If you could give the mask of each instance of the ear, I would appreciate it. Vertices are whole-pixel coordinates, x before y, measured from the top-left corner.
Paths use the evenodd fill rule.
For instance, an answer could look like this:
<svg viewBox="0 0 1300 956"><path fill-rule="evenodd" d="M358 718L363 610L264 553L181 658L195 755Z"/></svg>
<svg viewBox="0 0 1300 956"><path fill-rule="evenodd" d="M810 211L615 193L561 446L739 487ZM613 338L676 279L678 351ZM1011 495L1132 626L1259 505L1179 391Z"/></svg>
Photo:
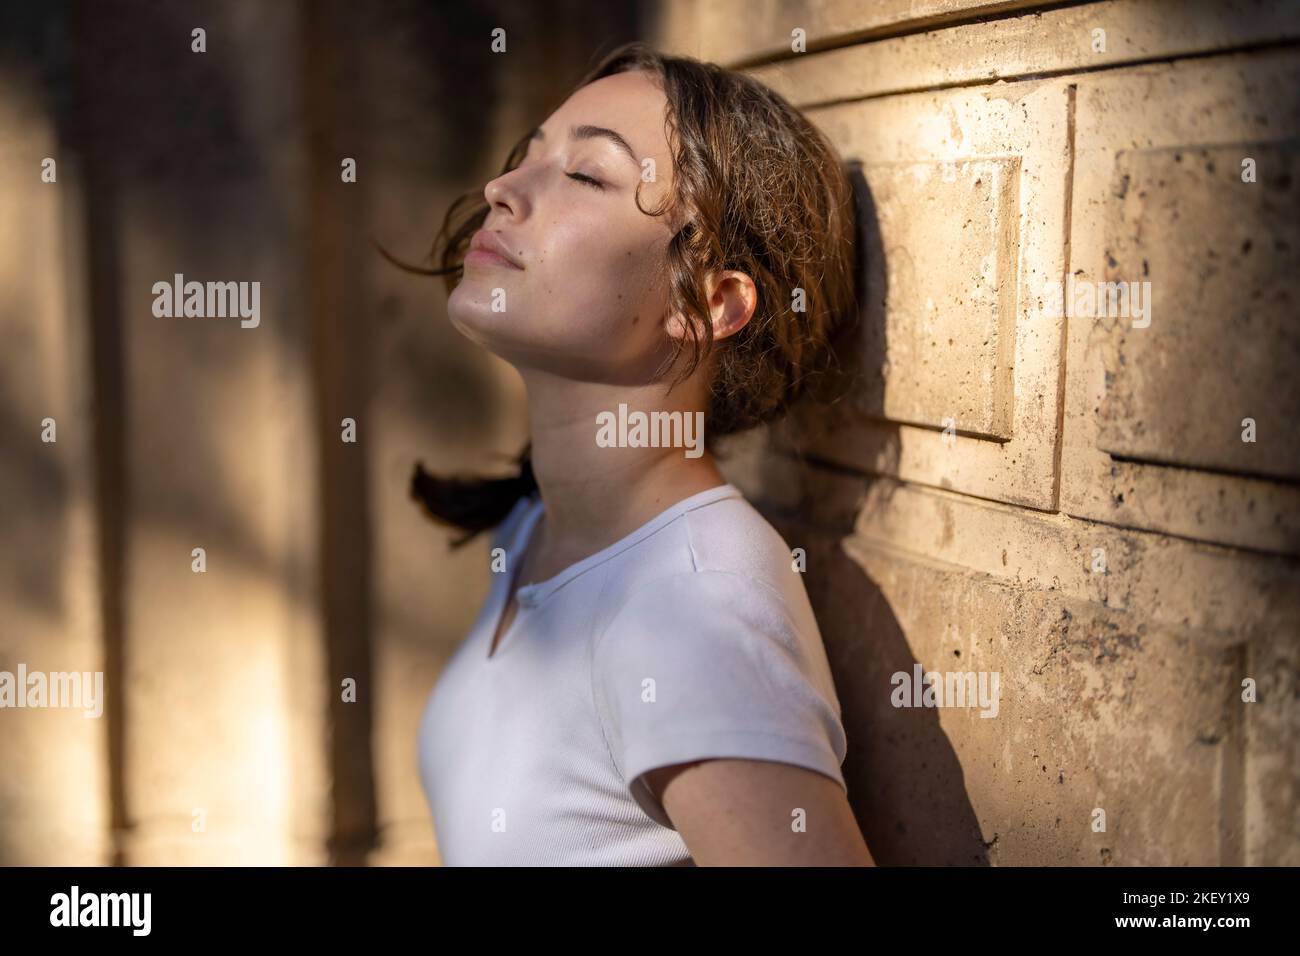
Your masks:
<svg viewBox="0 0 1300 956"><path fill-rule="evenodd" d="M751 320L757 305L757 288L751 277L742 271L727 270L710 277L709 284L708 301L715 340L725 339L739 331Z"/></svg>
<svg viewBox="0 0 1300 956"><path fill-rule="evenodd" d="M742 271L728 270L712 274L707 280L706 298L715 341L723 340L737 333L750 321L757 306L757 288L751 277ZM685 324L681 315L675 315L668 325L669 334L679 338L685 334Z"/></svg>

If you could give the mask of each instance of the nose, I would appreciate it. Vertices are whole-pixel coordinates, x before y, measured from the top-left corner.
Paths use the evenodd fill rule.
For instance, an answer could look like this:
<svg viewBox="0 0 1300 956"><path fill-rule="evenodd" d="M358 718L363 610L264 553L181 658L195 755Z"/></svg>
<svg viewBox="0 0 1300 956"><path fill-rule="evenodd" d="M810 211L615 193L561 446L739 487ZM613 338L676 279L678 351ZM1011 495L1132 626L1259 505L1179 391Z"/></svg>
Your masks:
<svg viewBox="0 0 1300 956"><path fill-rule="evenodd" d="M511 219L517 220L526 216L528 204L525 195L518 185L518 170L511 170L487 182L484 192L484 196L491 210L499 210Z"/></svg>

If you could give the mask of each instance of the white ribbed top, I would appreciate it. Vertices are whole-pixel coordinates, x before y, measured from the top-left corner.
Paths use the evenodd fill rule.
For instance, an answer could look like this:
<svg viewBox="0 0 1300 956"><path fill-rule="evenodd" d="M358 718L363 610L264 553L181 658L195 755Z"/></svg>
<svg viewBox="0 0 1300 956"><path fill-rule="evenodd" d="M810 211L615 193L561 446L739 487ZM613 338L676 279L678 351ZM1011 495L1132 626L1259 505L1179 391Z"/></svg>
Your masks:
<svg viewBox="0 0 1300 956"><path fill-rule="evenodd" d="M529 538L544 509L536 494L518 502L492 541L506 552L506 572L498 574L476 622L441 674L426 704L418 737L419 767L443 862L448 865L691 865L690 851L640 777L652 768L712 757L743 757L787 762L816 770L845 785L840 766L847 752L840 707L815 619L786 542L729 483L683 499L626 537L547 580L518 588L517 614L490 658L488 651Z"/></svg>

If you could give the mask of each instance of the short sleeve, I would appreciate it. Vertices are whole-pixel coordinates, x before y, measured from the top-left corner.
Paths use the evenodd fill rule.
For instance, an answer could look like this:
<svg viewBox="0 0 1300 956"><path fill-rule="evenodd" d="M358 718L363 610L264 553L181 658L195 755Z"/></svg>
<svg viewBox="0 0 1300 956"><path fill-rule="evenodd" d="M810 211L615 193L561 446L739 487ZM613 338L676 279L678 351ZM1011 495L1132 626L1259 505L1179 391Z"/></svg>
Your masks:
<svg viewBox="0 0 1300 956"><path fill-rule="evenodd" d="M593 695L613 761L634 799L652 819L669 828L672 824L640 775L654 768L708 758L745 758L784 762L820 772L847 789L841 769L847 746L838 703L816 623L799 628L780 594L767 583L729 571L700 571L670 576L640 587L595 638L592 656Z"/></svg>

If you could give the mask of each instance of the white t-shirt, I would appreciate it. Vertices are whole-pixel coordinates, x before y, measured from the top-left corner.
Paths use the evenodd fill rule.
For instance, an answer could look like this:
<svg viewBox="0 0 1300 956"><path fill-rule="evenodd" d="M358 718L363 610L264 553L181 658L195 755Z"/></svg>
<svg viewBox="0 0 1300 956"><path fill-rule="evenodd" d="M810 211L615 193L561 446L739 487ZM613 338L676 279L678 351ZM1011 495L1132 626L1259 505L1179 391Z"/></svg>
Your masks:
<svg viewBox="0 0 1300 956"><path fill-rule="evenodd" d="M497 574L477 621L436 682L421 720L418 742L420 771L444 865L693 865L687 847L640 776L653 768L707 758L752 758L790 763L820 772L847 788L840 768L847 750L839 703L816 621L787 543L732 485L725 484L684 499L619 541L544 581L518 588L516 616L489 660L488 652L530 534L544 510L536 493L520 500L497 531L492 546L504 548L506 572Z"/></svg>

